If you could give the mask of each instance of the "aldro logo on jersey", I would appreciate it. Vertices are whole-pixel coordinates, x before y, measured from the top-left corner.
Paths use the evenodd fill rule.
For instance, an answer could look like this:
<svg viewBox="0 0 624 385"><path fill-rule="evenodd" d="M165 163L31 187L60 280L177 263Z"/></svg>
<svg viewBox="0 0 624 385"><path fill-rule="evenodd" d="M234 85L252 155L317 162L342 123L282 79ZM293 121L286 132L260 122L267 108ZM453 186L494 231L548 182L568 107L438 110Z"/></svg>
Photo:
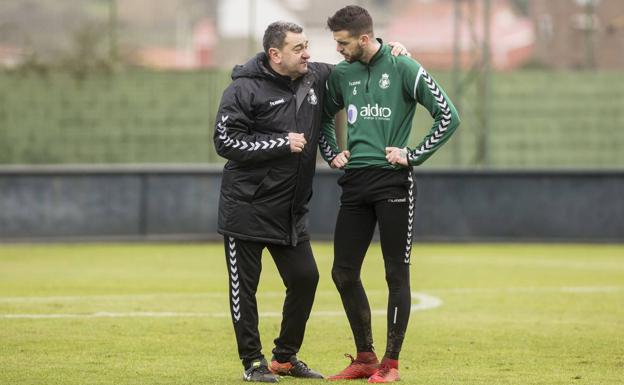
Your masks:
<svg viewBox="0 0 624 385"><path fill-rule="evenodd" d="M392 113L391 108L382 106L375 104L374 105L368 104L359 108L352 104L350 104L347 109L347 120L349 124L353 124L357 121L358 117L369 120L390 120Z"/></svg>

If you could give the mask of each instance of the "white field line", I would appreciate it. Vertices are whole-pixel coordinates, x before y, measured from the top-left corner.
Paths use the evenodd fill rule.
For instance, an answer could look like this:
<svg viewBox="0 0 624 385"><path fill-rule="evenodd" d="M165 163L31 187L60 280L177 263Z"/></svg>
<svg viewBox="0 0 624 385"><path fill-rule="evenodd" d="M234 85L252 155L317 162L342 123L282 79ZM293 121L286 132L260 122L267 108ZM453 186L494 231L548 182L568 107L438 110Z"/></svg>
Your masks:
<svg viewBox="0 0 624 385"><path fill-rule="evenodd" d="M227 298L228 294L227 289L222 292L186 293L164 293L142 294L123 294L101 295L54 296L29 296L7 297L0 297L0 304L5 303L49 303L90 301L119 301L177 299L220 299ZM279 298L285 296L285 291L265 291L261 290L257 292L257 298ZM316 291L316 297L325 296L334 296L339 297L338 291L334 290ZM376 290L367 290L368 294L376 295L388 293L384 290Z"/></svg>
<svg viewBox="0 0 624 385"><path fill-rule="evenodd" d="M99 295L55 296L32 296L0 297L0 304L5 303L56 303L89 301L87 302L108 301L130 301L176 299L222 299L227 298L228 292L184 293L127 294ZM606 293L624 291L624 286L581 286L577 287L502 287L480 288L423 288L422 291L440 293L499 293L503 292L514 293L535 292L544 293L551 292L574 293ZM256 298L281 298L286 294L282 291L265 291L259 290ZM318 290L315 297L334 296L338 297L338 292L334 290ZM368 295L387 295L387 290L366 289Z"/></svg>
<svg viewBox="0 0 624 385"><path fill-rule="evenodd" d="M19 297L0 297L0 303L51 303L80 301L115 300L119 301L161 299L168 298L226 298L226 293L164 293L160 294L128 295L82 296ZM133 317L201 317L224 318L231 316L229 312L98 312L94 313L20 314L0 314L0 319L42 319L65 318L110 318ZM497 288L448 288L428 289L427 291L437 293L456 293L460 294L469 293L559 293L578 294L611 293L624 291L624 286L581 286L579 287L519 287ZM428 294L412 292L412 298L419 301L411 306L411 311L422 311L436 308L442 305L443 301L439 298ZM344 316L344 310L312 311L312 317L327 317ZM258 297L272 298L285 296L283 292L258 292ZM282 312L259 312L260 317L281 317ZM319 291L316 296L337 296L336 291ZM386 294L385 290L366 290L370 295ZM386 315L386 309L371 310L373 315Z"/></svg>
<svg viewBox="0 0 624 385"><path fill-rule="evenodd" d="M230 312L97 312L86 314L69 313L47 314L0 314L0 319L49 319L72 318L111 318L144 317L160 318L169 317L202 317L223 318L230 317ZM419 301L411 306L411 311L422 311L432 309L441 306L443 302L439 298L422 293L413 293L411 298ZM330 317L345 316L344 310L326 310L324 311L313 311L311 317ZM259 312L259 317L282 317L282 312ZM386 310L384 309L371 310L372 315L386 315Z"/></svg>

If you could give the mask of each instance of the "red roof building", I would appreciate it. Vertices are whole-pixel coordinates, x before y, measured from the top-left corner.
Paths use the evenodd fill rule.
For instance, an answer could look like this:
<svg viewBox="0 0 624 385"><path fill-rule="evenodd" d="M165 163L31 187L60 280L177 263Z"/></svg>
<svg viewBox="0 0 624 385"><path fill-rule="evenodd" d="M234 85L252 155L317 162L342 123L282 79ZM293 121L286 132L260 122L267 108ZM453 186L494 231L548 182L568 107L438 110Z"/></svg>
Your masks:
<svg viewBox="0 0 624 385"><path fill-rule="evenodd" d="M421 1L414 2L389 24L384 37L404 43L415 58L427 68L450 69L453 64L454 38L454 18L455 6L453 0ZM497 70L510 70L520 66L532 58L535 44L535 37L533 25L530 19L516 14L511 4L506 0L491 1L490 32L491 67ZM483 1L460 1L460 7L462 16L459 23L460 37L460 63L463 68L468 68L476 57L480 56L480 44L484 36Z"/></svg>

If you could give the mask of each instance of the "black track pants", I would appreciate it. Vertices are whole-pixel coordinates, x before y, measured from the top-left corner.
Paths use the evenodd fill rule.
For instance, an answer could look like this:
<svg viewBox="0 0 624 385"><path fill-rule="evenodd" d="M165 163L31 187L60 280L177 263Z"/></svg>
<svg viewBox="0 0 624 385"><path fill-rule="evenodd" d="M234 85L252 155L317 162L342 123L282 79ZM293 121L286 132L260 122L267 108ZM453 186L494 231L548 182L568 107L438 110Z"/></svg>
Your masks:
<svg viewBox="0 0 624 385"><path fill-rule="evenodd" d="M337 219L334 242L334 262L332 272L332 277L341 297L354 336L357 352L372 351L373 347L370 306L360 278L362 264L373 235L376 223L379 225L380 240L384 261L386 282L389 290L387 314L387 343L385 355L389 358L398 359L409 319L411 304L410 281L409 270L415 197L415 191L411 169L395 170L367 169L348 169L338 182L342 187L341 205Z"/></svg>
<svg viewBox="0 0 624 385"><path fill-rule="evenodd" d="M262 251L266 247L272 256L286 289L286 295L283 307L283 316L279 336L274 340L275 346L272 353L281 361L287 361L290 356L298 352L303 340L307 321L312 307L319 277L318 270L312 252L309 241L304 241L293 247L245 241L226 236L224 239L229 276L229 286L230 308L240 357L246 369L253 360L263 357L258 325L258 314L256 294L262 267L261 260Z"/></svg>

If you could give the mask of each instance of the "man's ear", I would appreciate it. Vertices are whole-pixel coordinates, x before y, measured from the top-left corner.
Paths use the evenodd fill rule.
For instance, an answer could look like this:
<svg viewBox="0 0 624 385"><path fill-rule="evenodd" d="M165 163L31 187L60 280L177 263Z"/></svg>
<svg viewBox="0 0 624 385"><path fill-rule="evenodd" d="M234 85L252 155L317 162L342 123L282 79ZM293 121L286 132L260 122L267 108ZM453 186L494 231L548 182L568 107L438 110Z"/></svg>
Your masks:
<svg viewBox="0 0 624 385"><path fill-rule="evenodd" d="M362 34L358 39L359 43L361 47L365 47L369 44L370 44L371 39L369 35L367 34Z"/></svg>
<svg viewBox="0 0 624 385"><path fill-rule="evenodd" d="M276 64L280 64L281 62L281 53L279 49L275 48L269 48L268 56L269 60Z"/></svg>

